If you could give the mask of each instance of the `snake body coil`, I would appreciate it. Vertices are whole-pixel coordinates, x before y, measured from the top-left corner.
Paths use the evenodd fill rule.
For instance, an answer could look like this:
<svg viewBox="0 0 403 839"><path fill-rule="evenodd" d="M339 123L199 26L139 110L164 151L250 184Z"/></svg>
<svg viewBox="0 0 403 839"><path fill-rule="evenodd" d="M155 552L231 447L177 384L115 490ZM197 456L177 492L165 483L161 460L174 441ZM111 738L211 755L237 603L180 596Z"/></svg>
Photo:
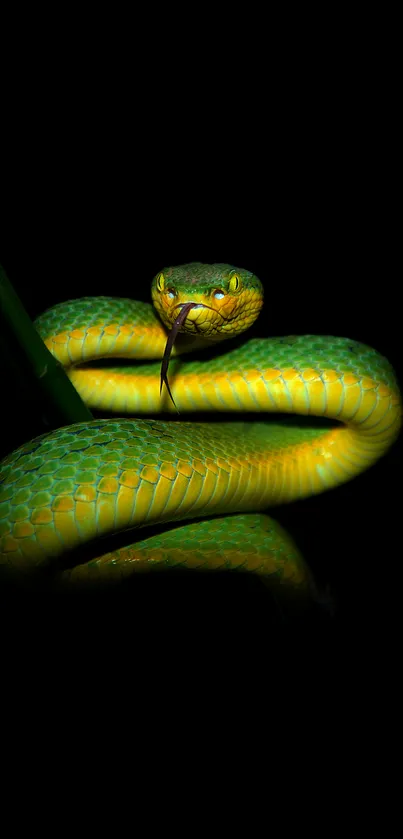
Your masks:
<svg viewBox="0 0 403 839"><path fill-rule="evenodd" d="M311 575L292 541L274 521L260 512L266 508L327 490L353 478L380 458L397 438L401 421L401 403L393 369L375 350L344 338L305 336L251 340L210 360L182 358L177 347L169 372L172 393L179 412L253 412L259 415L257 422L197 422L142 419L135 415L176 411L165 389L160 396L160 362L144 360L161 358L168 335L159 317L169 326L183 304L192 299L198 304L186 318L189 348L197 348L204 337L217 341L232 334L236 322L242 332L257 315L262 301L259 281L250 274L229 267L194 264L161 272L153 282L154 309L148 304L110 298L87 298L58 305L40 317L36 325L49 350L61 361L84 401L92 408L133 415L137 418L101 420L61 428L27 443L0 463L0 564L12 574L25 575L48 566L60 581L112 579L140 571L183 565L194 568L249 570L269 578L274 588L304 597L312 589ZM112 532L189 519L190 523L63 570L65 552ZM108 356L140 359L138 366L91 366L90 361ZM280 412L279 423L266 415Z"/></svg>

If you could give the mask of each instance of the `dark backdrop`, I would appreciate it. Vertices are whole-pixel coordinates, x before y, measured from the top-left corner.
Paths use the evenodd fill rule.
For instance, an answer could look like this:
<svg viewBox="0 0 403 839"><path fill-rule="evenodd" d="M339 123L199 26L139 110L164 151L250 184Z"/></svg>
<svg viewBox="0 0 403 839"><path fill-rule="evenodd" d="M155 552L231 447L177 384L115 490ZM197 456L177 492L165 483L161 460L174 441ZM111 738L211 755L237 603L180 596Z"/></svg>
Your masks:
<svg viewBox="0 0 403 839"><path fill-rule="evenodd" d="M94 132L84 138L68 131L58 152L50 144L37 156L28 152L10 165L10 201L2 224L1 261L32 319L56 302L85 295L109 294L148 300L150 279L161 267L195 260L228 262L254 271L265 285L265 307L258 324L258 335L309 333L342 335L367 343L388 357L401 377L400 318L397 308L396 227L390 196L390 177L384 157L374 164L373 149L357 126L353 131L318 134L312 139L279 130L275 140L259 143L251 133L245 147L245 130L221 132L217 144L210 134L193 146L191 131L181 133L179 145L162 153L158 134L138 148L132 134L119 136L107 153ZM336 613L330 620L331 631L353 631L364 638L369 630L384 630L398 564L398 495L400 442L375 467L346 486L320 496L279 510L277 517L293 533L323 588L329 588L336 602ZM240 578L187 576L185 580L172 576L140 582L139 589L117 605L115 599L91 600L82 607L81 618L112 631L112 613L130 633L157 631L164 637L171 630L176 644L184 643L177 626L188 627L184 634L212 630L223 644L228 637L269 639L272 628L272 605L257 581ZM2 454L40 431L36 407L25 405L24 396L3 363L2 417ZM314 618L314 627L328 632L329 622ZM70 605L63 615L70 626Z"/></svg>

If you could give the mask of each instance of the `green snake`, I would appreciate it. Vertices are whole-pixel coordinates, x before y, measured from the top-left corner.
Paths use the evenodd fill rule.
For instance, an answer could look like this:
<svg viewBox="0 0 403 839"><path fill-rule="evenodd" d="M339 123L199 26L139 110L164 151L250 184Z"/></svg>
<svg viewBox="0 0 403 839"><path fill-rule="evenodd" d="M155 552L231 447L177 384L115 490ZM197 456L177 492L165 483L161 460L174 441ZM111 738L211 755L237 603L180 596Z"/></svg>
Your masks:
<svg viewBox="0 0 403 839"><path fill-rule="evenodd" d="M245 332L256 319L264 302L262 284L251 272L224 264L191 264L161 270L151 283L153 305L125 299L85 298L57 305L40 316L34 325L51 353L60 361L84 401L91 408L128 418L98 419L61 428L32 440L8 456L0 465L0 567L13 577L30 579L45 570L57 584L112 582L140 572L177 567L254 572L269 582L274 592L302 600L313 595L313 577L290 536L264 512L269 507L323 492L349 480L376 462L395 441L401 425L401 399L393 370L389 362L373 349L348 339L307 335L258 339L238 338L232 348L230 339ZM168 389L160 387L161 362L169 331L182 329L173 347ZM109 533L124 532L124 545L103 552L102 545ZM216 421L189 421L181 418L191 412L218 412ZM154 533L130 545L134 529L165 524ZM76 563L77 549L84 544L89 552ZM149 419L149 414L170 413L173 419ZM258 414L256 422L242 419L242 412ZM238 417L219 417L219 412L231 412ZM110 358L124 359L112 367Z"/></svg>

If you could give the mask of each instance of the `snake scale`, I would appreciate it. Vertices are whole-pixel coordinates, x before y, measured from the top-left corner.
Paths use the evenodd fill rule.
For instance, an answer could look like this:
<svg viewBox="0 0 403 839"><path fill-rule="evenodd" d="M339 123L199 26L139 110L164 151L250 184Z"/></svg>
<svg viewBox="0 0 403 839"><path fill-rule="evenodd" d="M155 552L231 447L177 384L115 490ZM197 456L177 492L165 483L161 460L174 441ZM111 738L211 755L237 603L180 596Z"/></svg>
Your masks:
<svg viewBox="0 0 403 839"><path fill-rule="evenodd" d="M90 408L114 413L115 418L75 424L38 437L9 455L0 465L0 566L6 575L27 580L46 569L57 584L110 583L137 572L179 567L256 572L268 581L275 592L302 599L313 595L312 575L290 536L264 512L269 507L317 494L350 480L376 462L396 440L401 425L401 400L394 372L388 361L368 346L343 338L306 335L245 340L234 347L222 341L244 332L255 320L263 304L263 287L253 273L222 264L193 263L161 270L152 283L153 305L117 298L84 298L55 305L34 323L50 352L62 363L77 390ZM166 387L160 391L161 362L168 333L182 311L181 333L174 343L169 373L173 402ZM124 546L102 552L102 538L126 529ZM91 546L95 539L98 552L76 563L66 560L80 545ZM167 524L167 528L128 546L133 539L132 529ZM184 421L183 414L217 412L217 421ZM203 357L204 346L217 347L216 357ZM256 413L257 421L244 421L241 412ZM173 420L147 417L170 412Z"/></svg>

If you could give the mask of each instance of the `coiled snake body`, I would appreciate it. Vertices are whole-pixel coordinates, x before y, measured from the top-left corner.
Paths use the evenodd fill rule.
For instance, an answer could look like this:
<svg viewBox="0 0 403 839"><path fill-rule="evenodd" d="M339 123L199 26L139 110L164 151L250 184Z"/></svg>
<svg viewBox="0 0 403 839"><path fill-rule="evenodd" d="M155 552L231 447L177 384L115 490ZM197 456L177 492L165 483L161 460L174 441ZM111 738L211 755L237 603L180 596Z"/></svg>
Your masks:
<svg viewBox="0 0 403 839"><path fill-rule="evenodd" d="M277 523L260 512L271 506L322 492L354 477L381 457L396 439L401 424L401 402L393 371L388 361L371 348L343 338L308 336L247 340L240 345L206 361L199 352L196 360L180 355L183 350L199 349L204 340L219 341L245 330L259 313L263 300L260 281L250 273L227 265L192 264L164 270L152 282L153 305L112 298L87 298L58 305L41 316L35 325L50 350L63 365L87 405L137 418L97 420L61 428L27 443L0 463L0 566L16 575L34 574L38 568L50 567L60 582L111 580L137 572L182 565L200 569L231 569L253 571L269 579L275 590L305 597L312 589L311 575L294 544ZM114 531L188 519L192 521L64 570L62 557L70 550ZM140 419L138 415L180 410L181 416L191 411L256 412L258 422L201 422ZM194 302L183 323L184 333L175 345L169 375L174 407L165 388L160 395L160 363L170 326L188 301ZM138 366L91 366L91 361L108 356L141 360ZM280 423L272 422L269 413L281 413ZM305 417L300 423L284 414Z"/></svg>

